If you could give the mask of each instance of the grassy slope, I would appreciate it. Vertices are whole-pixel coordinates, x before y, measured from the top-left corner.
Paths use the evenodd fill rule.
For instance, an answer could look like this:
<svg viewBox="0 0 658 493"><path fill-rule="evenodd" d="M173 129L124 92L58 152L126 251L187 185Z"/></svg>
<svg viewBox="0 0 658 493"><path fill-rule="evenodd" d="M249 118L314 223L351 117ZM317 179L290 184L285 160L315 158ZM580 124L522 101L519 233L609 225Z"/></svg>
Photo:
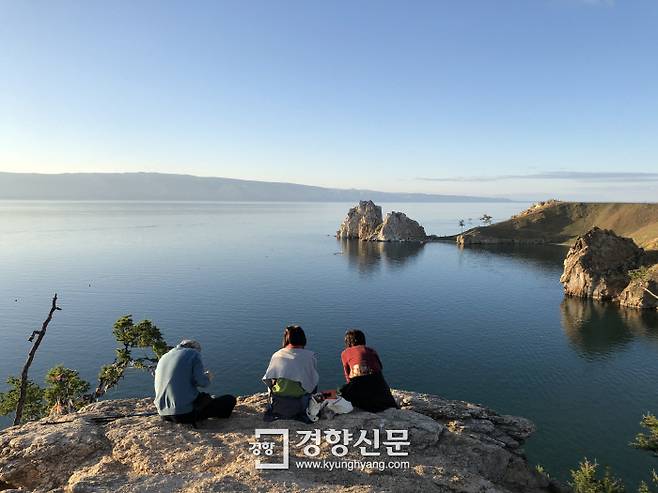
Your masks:
<svg viewBox="0 0 658 493"><path fill-rule="evenodd" d="M485 236L504 238L544 238L547 242L560 243L571 243L577 237L595 226L606 229L610 229L622 236L631 237L639 245L649 249L658 249L658 203L589 203L559 202L543 209L486 227L472 229Z"/></svg>

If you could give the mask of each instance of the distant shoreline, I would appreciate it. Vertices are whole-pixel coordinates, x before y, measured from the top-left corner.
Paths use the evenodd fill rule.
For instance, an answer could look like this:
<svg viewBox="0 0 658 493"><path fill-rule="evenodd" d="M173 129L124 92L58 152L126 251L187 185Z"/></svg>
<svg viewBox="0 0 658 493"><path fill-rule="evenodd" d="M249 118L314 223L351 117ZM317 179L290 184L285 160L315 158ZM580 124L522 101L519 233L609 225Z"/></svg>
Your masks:
<svg viewBox="0 0 658 493"><path fill-rule="evenodd" d="M353 202L366 199L385 202L434 203L452 202L461 203L512 203L517 202L506 198L397 192L383 192L374 190L329 188L291 183L244 180L216 177L201 177L189 175L154 173L81 173L49 174L0 172L0 200L97 201L120 201L213 202Z"/></svg>

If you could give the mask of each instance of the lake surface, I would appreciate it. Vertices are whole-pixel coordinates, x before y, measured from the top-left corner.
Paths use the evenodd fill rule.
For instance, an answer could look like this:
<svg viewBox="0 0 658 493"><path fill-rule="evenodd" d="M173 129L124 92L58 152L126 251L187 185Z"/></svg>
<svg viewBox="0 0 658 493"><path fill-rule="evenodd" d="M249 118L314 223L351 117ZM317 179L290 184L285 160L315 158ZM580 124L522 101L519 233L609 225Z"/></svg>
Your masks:
<svg viewBox="0 0 658 493"><path fill-rule="evenodd" d="M57 312L31 370L31 378L41 382L46 369L60 363L80 370L82 377L94 382L100 365L113 360L112 323L123 314L154 320L170 344L189 336L202 342L205 364L217 375L210 392L245 394L264 390L260 379L287 323L298 323L306 329L310 348L318 352L322 388L337 387L343 380L339 358L345 329L360 327L381 356L390 386L485 404L501 412L532 418L539 428L526 447L531 462L543 465L553 476L564 479L583 456L613 465L616 473L633 482L648 476L657 459L628 447L643 413L658 410L658 315L563 297L559 279L566 250L561 247L461 249L450 243L406 245L341 242L332 236L351 204L279 203L0 202L0 379L19 373L29 348L27 336L43 322L53 293L58 292L63 311ZM502 221L528 204L448 204L382 204L384 211L402 210L421 222L430 234L458 233L458 219L478 218L485 212ZM146 374L133 371L109 397L149 396L153 380Z"/></svg>

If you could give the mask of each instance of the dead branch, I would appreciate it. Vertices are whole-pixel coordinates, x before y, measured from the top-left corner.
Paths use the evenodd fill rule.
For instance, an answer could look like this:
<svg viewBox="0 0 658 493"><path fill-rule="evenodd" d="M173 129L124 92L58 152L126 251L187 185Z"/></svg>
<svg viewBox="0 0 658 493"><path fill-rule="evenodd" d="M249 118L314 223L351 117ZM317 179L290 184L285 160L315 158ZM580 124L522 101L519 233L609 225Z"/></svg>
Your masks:
<svg viewBox="0 0 658 493"><path fill-rule="evenodd" d="M51 308L47 317L43 323L40 331L33 331L28 340L33 342L26 361L22 369L21 378L20 391L13 424L16 425L20 424L22 417L27 391L28 377L28 372L37 351L45 335L48 326L53 317L55 311L62 310L57 305L57 294L55 293L52 302ZM35 341L33 338L37 336Z"/></svg>
<svg viewBox="0 0 658 493"><path fill-rule="evenodd" d="M655 298L658 299L658 295L654 293L650 290L648 288L644 287L643 290Z"/></svg>

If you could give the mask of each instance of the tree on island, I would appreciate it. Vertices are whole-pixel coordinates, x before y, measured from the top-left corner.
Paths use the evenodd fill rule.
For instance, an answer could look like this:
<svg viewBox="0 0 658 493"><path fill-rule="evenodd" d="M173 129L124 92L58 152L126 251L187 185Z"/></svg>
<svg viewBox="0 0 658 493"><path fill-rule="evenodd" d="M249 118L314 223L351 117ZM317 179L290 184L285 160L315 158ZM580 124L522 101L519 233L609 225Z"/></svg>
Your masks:
<svg viewBox="0 0 658 493"><path fill-rule="evenodd" d="M488 226L492 224L492 221L493 217L485 213L484 215L478 219L484 224L482 225Z"/></svg>
<svg viewBox="0 0 658 493"><path fill-rule="evenodd" d="M465 220L464 219L460 219L458 223L458 224L460 228L462 233L464 232L465 222Z"/></svg>
<svg viewBox="0 0 658 493"><path fill-rule="evenodd" d="M632 282L636 282L641 285L641 288L647 293L658 300L658 294L655 293L648 289L648 284L651 279L651 274L649 270L646 266L644 266L637 269L631 270L628 273L630 278Z"/></svg>

